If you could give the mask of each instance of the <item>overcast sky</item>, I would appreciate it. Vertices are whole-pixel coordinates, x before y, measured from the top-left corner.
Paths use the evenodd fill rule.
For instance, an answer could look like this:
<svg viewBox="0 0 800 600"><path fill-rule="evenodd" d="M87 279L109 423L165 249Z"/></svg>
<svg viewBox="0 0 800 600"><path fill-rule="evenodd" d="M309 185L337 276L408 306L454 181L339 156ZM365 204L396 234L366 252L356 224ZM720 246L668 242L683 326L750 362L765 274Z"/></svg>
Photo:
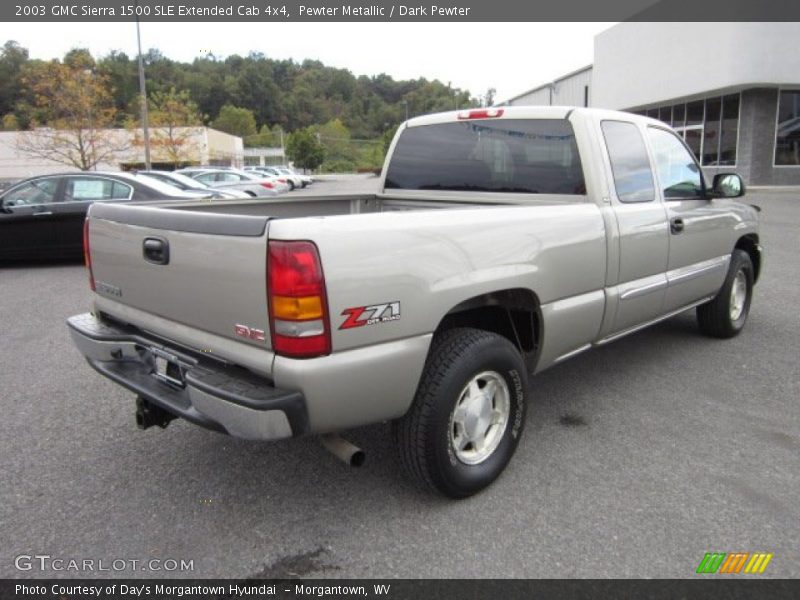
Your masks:
<svg viewBox="0 0 800 600"><path fill-rule="evenodd" d="M386 73L397 79L418 78L436 79L481 96L490 86L497 90L496 101L503 100L593 62L593 37L614 23L219 23L157 23L143 22L141 28L143 51L154 47L173 60L186 61L212 53L217 57L258 52L275 59L316 59L329 66L350 69L356 76ZM4 24L3 40L14 39L29 50L32 57L46 59L63 56L72 47L88 47L94 56L102 56L112 50L120 50L134 57L136 52L135 23L24 23Z"/></svg>

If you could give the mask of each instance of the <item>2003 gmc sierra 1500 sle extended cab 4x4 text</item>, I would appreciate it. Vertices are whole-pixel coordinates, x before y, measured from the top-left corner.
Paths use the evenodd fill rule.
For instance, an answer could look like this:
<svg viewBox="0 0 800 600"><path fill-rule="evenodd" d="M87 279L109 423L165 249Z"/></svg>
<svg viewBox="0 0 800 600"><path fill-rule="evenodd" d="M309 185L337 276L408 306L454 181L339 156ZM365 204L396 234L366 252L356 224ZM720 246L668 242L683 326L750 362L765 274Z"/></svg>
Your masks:
<svg viewBox="0 0 800 600"><path fill-rule="evenodd" d="M139 426L165 425L175 416L233 436L261 440L335 432L370 423L391 421L404 469L425 486L452 497L465 497L489 485L506 467L523 433L529 376L574 355L696 306L700 330L717 337L734 337L744 326L761 261L756 207L732 200L745 194L741 179L735 174L717 175L710 186L685 142L661 122L625 113L581 108L529 107L480 109L417 117L400 126L385 163L380 194L281 200L193 202L177 207L93 204L85 225L85 250L93 296L93 312L68 319L74 342L96 370L136 393ZM333 435L323 435L330 445L345 443Z"/></svg>

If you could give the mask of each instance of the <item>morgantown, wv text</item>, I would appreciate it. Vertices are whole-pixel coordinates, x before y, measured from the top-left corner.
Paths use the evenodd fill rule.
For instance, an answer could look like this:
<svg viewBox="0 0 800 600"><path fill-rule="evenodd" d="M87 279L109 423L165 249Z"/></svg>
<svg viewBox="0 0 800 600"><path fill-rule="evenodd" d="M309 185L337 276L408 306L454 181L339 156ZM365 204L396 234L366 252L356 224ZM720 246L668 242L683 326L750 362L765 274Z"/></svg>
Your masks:
<svg viewBox="0 0 800 600"><path fill-rule="evenodd" d="M229 598L244 597L276 596L279 592L277 585L264 584L258 585L241 585L235 584L214 586L210 585L124 584L86 585L63 584L39 585L15 584L15 593L17 597L27 596L40 597L85 597L122 596L131 598L157 596L180 598L185 596L204 597L224 596ZM298 584L293 586L281 586L280 592L292 593L296 596L314 596L318 597L337 596L353 596L370 597L367 586L329 585L316 585ZM374 584L371 591L373 596L389 596L391 584Z"/></svg>

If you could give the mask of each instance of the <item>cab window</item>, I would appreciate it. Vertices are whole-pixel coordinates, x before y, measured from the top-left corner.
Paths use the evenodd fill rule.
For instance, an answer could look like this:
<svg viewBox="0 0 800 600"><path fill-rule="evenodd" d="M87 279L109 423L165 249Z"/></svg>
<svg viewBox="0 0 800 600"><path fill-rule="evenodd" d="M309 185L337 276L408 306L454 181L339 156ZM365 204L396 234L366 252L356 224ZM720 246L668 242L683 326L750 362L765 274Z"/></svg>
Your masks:
<svg viewBox="0 0 800 600"><path fill-rule="evenodd" d="M637 126L633 123L617 121L603 121L601 125L611 165L615 187L618 199L622 202L648 202L655 200L655 188L649 160L643 138Z"/></svg>

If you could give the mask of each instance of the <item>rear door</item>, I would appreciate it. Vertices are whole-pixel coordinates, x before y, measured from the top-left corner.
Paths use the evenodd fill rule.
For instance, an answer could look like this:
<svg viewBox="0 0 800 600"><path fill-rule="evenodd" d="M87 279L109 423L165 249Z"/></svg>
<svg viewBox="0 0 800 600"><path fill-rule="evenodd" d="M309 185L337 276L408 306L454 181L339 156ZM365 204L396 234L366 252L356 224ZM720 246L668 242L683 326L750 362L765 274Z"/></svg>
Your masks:
<svg viewBox="0 0 800 600"><path fill-rule="evenodd" d="M709 296L714 296L723 283L727 270L732 249L731 234L736 225L735 217L726 206L727 201L709 199L706 194L705 184L700 167L694 155L673 131L648 125L647 134L653 155L660 194L663 198L669 221L669 259L667 267L668 286L665 298L665 311L675 310Z"/></svg>
<svg viewBox="0 0 800 600"><path fill-rule="evenodd" d="M58 243L56 236L54 208L59 197L61 181L59 177L45 177L25 182L10 189L3 196L0 211L0 254L8 258L30 258L38 256L51 256L57 253Z"/></svg>
<svg viewBox="0 0 800 600"><path fill-rule="evenodd" d="M649 157L640 126L632 122L605 119L601 124L613 185L612 201L619 231L619 283L611 292L616 292L617 306L612 328L614 332L622 331L654 319L662 314L667 281L666 273L669 247L666 210L657 193Z"/></svg>

